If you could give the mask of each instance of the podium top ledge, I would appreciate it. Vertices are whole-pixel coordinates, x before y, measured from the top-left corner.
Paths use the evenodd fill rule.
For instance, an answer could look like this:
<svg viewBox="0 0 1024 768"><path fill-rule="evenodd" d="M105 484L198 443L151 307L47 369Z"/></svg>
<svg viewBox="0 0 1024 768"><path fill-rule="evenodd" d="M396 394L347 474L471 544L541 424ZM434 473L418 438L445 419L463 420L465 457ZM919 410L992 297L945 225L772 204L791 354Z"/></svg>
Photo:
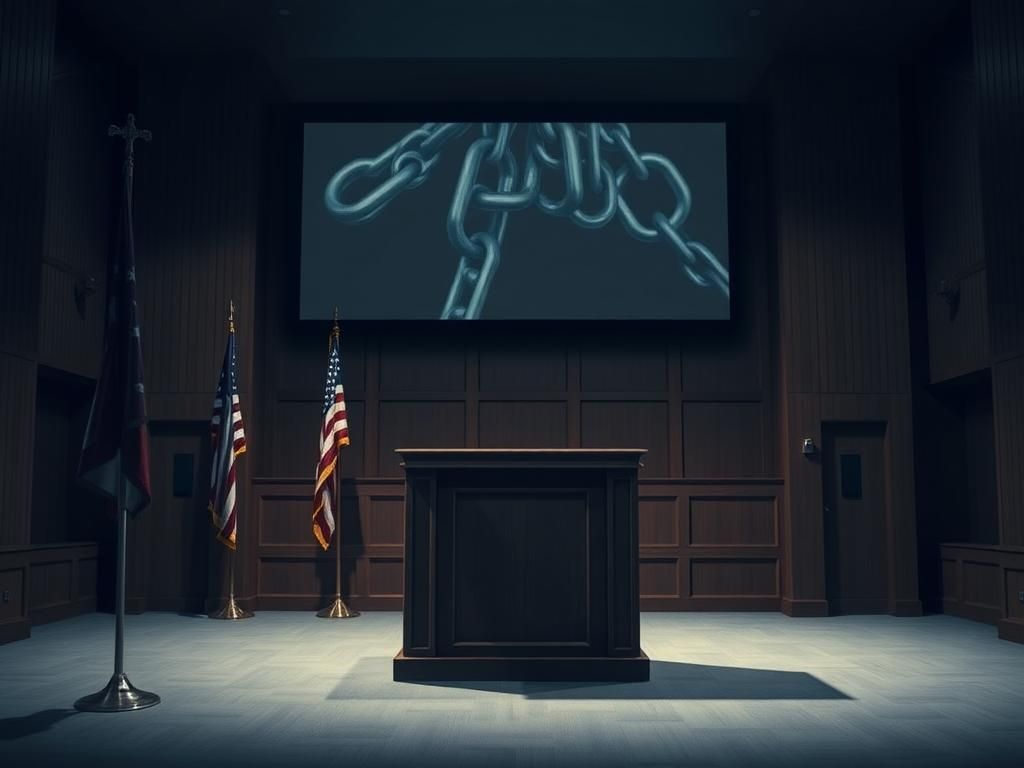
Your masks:
<svg viewBox="0 0 1024 768"><path fill-rule="evenodd" d="M572 466L639 466L641 457L648 451L643 448L399 448L394 450L401 458L405 467L507 466L561 467Z"/></svg>

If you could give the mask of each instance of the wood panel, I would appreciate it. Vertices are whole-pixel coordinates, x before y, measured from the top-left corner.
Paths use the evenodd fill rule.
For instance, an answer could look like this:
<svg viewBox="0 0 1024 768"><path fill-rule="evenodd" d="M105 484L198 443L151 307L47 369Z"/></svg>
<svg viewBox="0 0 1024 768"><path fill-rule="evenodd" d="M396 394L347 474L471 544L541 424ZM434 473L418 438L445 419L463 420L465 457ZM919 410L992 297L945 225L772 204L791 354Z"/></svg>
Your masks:
<svg viewBox="0 0 1024 768"><path fill-rule="evenodd" d="M665 349L651 346L645 334L639 331L602 334L600 347L592 343L582 346L580 364L581 388L584 393L609 392L664 392L667 388L667 361Z"/></svg>
<svg viewBox="0 0 1024 768"><path fill-rule="evenodd" d="M992 611L994 618L999 611L1000 579L1000 570L997 563L978 562L971 560L964 560L961 565L962 602L973 607Z"/></svg>
<svg viewBox="0 0 1024 768"><path fill-rule="evenodd" d="M334 591L335 570L334 549L324 552L314 538L311 530L312 480L292 479L287 480L258 478L253 481L255 504L255 556L257 563L255 595L259 606L271 610L287 609L314 610L323 606ZM401 607L403 562L403 522L404 492L400 482L344 480L342 486L341 522L343 593L356 609L395 609Z"/></svg>
<svg viewBox="0 0 1024 768"><path fill-rule="evenodd" d="M322 399L312 400L279 400L275 407L275 430L264 437L267 454L265 459L280 470L282 476L293 477L307 475L313 477L319 458L319 439L323 403ZM364 454L366 443L365 403L350 398L346 395L346 405L352 443L341 451L340 470L343 477L356 477L365 475Z"/></svg>
<svg viewBox="0 0 1024 768"><path fill-rule="evenodd" d="M379 385L382 392L395 393L440 392L453 393L466 391L466 364L463 350L459 347L435 341L424 342L399 338L389 338L382 342Z"/></svg>
<svg viewBox="0 0 1024 768"><path fill-rule="evenodd" d="M669 477L669 444L668 404L656 402L614 402L588 401L581 404L581 447L631 447L647 449L640 472L642 477Z"/></svg>
<svg viewBox="0 0 1024 768"><path fill-rule="evenodd" d="M4 593L4 599L0 599L0 644L29 637L31 625L38 625L96 610L96 566L99 547L94 543L56 543L58 544L0 546L0 592Z"/></svg>
<svg viewBox="0 0 1024 768"><path fill-rule="evenodd" d="M659 600L676 600L680 599L679 588L680 579L679 570L679 559L674 557L656 558L644 558L640 563L639 574L641 604Z"/></svg>
<svg viewBox="0 0 1024 768"><path fill-rule="evenodd" d="M993 390L993 416L995 427L995 448L1000 537L1000 543L1013 546L1024 546L1024 355L1002 362L995 362L992 369Z"/></svg>
<svg viewBox="0 0 1024 768"><path fill-rule="evenodd" d="M511 346L494 349L482 347L479 353L479 389L481 393L496 392L564 392L567 388L567 360L565 347L544 347L536 338L526 338L520 347Z"/></svg>
<svg viewBox="0 0 1024 768"><path fill-rule="evenodd" d="M646 481L640 487L641 598L643 610L778 610L780 605L776 570L783 560L777 520L782 492L781 480L748 479L723 482L709 480ZM737 579L751 579L746 591L736 591Z"/></svg>
<svg viewBox="0 0 1024 768"><path fill-rule="evenodd" d="M778 562L774 559L740 559L736 558L706 559L690 560L690 597L723 597L736 598L759 597L774 597L779 594L778 581Z"/></svg>
<svg viewBox="0 0 1024 768"><path fill-rule="evenodd" d="M398 478L402 475L399 458L394 452L397 447L462 447L465 442L465 426L466 410L464 402L437 402L385 401L380 404L378 436L379 451L378 464L380 474L385 477Z"/></svg>
<svg viewBox="0 0 1024 768"><path fill-rule="evenodd" d="M679 498L676 494L664 496L651 496L642 494L639 498L639 541L641 547L667 547L674 548L680 546L680 519Z"/></svg>
<svg viewBox="0 0 1024 768"><path fill-rule="evenodd" d="M1024 569L1005 568L1003 573L1005 584L1004 592L1006 596L1005 605L1005 617L1014 621L1024 623Z"/></svg>
<svg viewBox="0 0 1024 768"><path fill-rule="evenodd" d="M763 424L763 407L761 403L726 403L688 402L683 404L683 451L685 476L704 478L754 477L766 474L766 448Z"/></svg>
<svg viewBox="0 0 1024 768"><path fill-rule="evenodd" d="M31 499L33 468L34 418L36 395L36 364L32 361L6 354L0 353L0 412L0 455L4 457L0 464L0 545L28 543L31 535Z"/></svg>
<svg viewBox="0 0 1024 768"><path fill-rule="evenodd" d="M1024 600L1020 597L1024 591L1024 547L1017 546L956 543L945 543L940 545L943 568L943 612L969 619L997 625L1000 638L1024 643Z"/></svg>
<svg viewBox="0 0 1024 768"><path fill-rule="evenodd" d="M778 510L777 499L773 496L706 497L691 496L689 512L690 543L694 546L778 546Z"/></svg>
<svg viewBox="0 0 1024 768"><path fill-rule="evenodd" d="M564 401L555 402L533 401L523 402L511 401L481 401L479 405L478 447L567 447L567 407Z"/></svg>

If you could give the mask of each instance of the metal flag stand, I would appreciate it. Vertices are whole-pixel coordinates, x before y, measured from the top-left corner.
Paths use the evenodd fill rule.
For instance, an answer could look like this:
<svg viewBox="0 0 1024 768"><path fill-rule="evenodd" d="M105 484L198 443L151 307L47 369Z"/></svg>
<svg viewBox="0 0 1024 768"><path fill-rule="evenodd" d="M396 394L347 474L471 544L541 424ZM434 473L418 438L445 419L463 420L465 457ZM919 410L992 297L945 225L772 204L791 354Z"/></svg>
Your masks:
<svg viewBox="0 0 1024 768"><path fill-rule="evenodd" d="M128 679L124 671L124 643L127 511L125 503L125 485L119 458L117 484L118 526L115 623L115 659L114 672L105 688L93 694L79 698L74 704L75 710L91 712L114 712L136 710L154 706L161 701L157 694L135 688ZM125 173L131 175L133 166L133 143L135 139L151 140L151 132L147 130L140 131L136 129L134 115L129 113L125 128L112 125L108 128L108 136L122 136L125 140Z"/></svg>
<svg viewBox="0 0 1024 768"><path fill-rule="evenodd" d="M208 614L208 618L222 620L240 620L254 617L254 613L240 606L235 599L235 551L233 548L230 552L229 575L229 594L227 602L218 610ZM234 334L234 304L232 299L229 303L229 332ZM221 428L230 428L230 421Z"/></svg>
<svg viewBox="0 0 1024 768"><path fill-rule="evenodd" d="M223 607L216 611L208 614L208 618L212 619L233 620L239 620L253 617L254 613L240 606L236 601L234 593L235 575L235 553L232 549L230 557L229 596L227 601Z"/></svg>
<svg viewBox="0 0 1024 768"><path fill-rule="evenodd" d="M336 588L334 600L326 607L319 611L316 615L321 618L341 619L359 617L359 612L348 607L342 598L341 591L341 505L339 474L337 469L332 475L331 493L337 510L337 518L335 522ZM338 311L336 306L334 312L334 333L341 333L338 329ZM340 453L337 460L340 461Z"/></svg>

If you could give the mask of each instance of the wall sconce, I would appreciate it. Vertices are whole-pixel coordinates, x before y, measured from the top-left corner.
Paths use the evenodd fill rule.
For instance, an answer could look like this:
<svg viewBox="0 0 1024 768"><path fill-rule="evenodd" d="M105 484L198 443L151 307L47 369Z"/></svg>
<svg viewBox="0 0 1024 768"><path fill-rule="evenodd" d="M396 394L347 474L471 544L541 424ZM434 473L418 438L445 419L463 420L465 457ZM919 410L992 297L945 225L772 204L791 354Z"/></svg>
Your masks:
<svg viewBox="0 0 1024 768"><path fill-rule="evenodd" d="M802 447L801 451L803 455L808 456L813 455L817 449L815 444L812 438L808 437L803 439Z"/></svg>

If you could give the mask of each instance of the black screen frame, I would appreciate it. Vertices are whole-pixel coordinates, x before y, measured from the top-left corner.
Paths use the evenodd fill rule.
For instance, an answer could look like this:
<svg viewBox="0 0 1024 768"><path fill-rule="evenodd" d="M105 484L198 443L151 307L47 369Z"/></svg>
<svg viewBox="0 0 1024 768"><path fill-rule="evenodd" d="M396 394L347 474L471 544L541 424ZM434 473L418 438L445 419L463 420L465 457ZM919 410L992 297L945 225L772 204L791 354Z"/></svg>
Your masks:
<svg viewBox="0 0 1024 768"><path fill-rule="evenodd" d="M540 120L582 122L695 122L721 123L725 125L730 287L728 318L702 318L618 319L499 319L483 318L470 321L402 318L384 319L348 319L340 307L340 319L350 328L430 328L455 327L506 328L555 327L561 330L616 328L641 329L674 327L691 333L702 327L716 334L735 325L737 318L737 278L743 282L743 254L738 246L737 227L740 219L737 180L737 123L746 117L743 105L722 104L638 103L623 102L583 103L522 102L496 105L470 102L419 103L338 102L288 105L283 114L287 165L285 183L287 205L285 245L289 267L285 278L290 284L286 311L289 322L302 327L324 326L328 321L323 319L301 319L302 212L304 127L307 123L372 123L437 121L488 122L503 121L534 122Z"/></svg>

